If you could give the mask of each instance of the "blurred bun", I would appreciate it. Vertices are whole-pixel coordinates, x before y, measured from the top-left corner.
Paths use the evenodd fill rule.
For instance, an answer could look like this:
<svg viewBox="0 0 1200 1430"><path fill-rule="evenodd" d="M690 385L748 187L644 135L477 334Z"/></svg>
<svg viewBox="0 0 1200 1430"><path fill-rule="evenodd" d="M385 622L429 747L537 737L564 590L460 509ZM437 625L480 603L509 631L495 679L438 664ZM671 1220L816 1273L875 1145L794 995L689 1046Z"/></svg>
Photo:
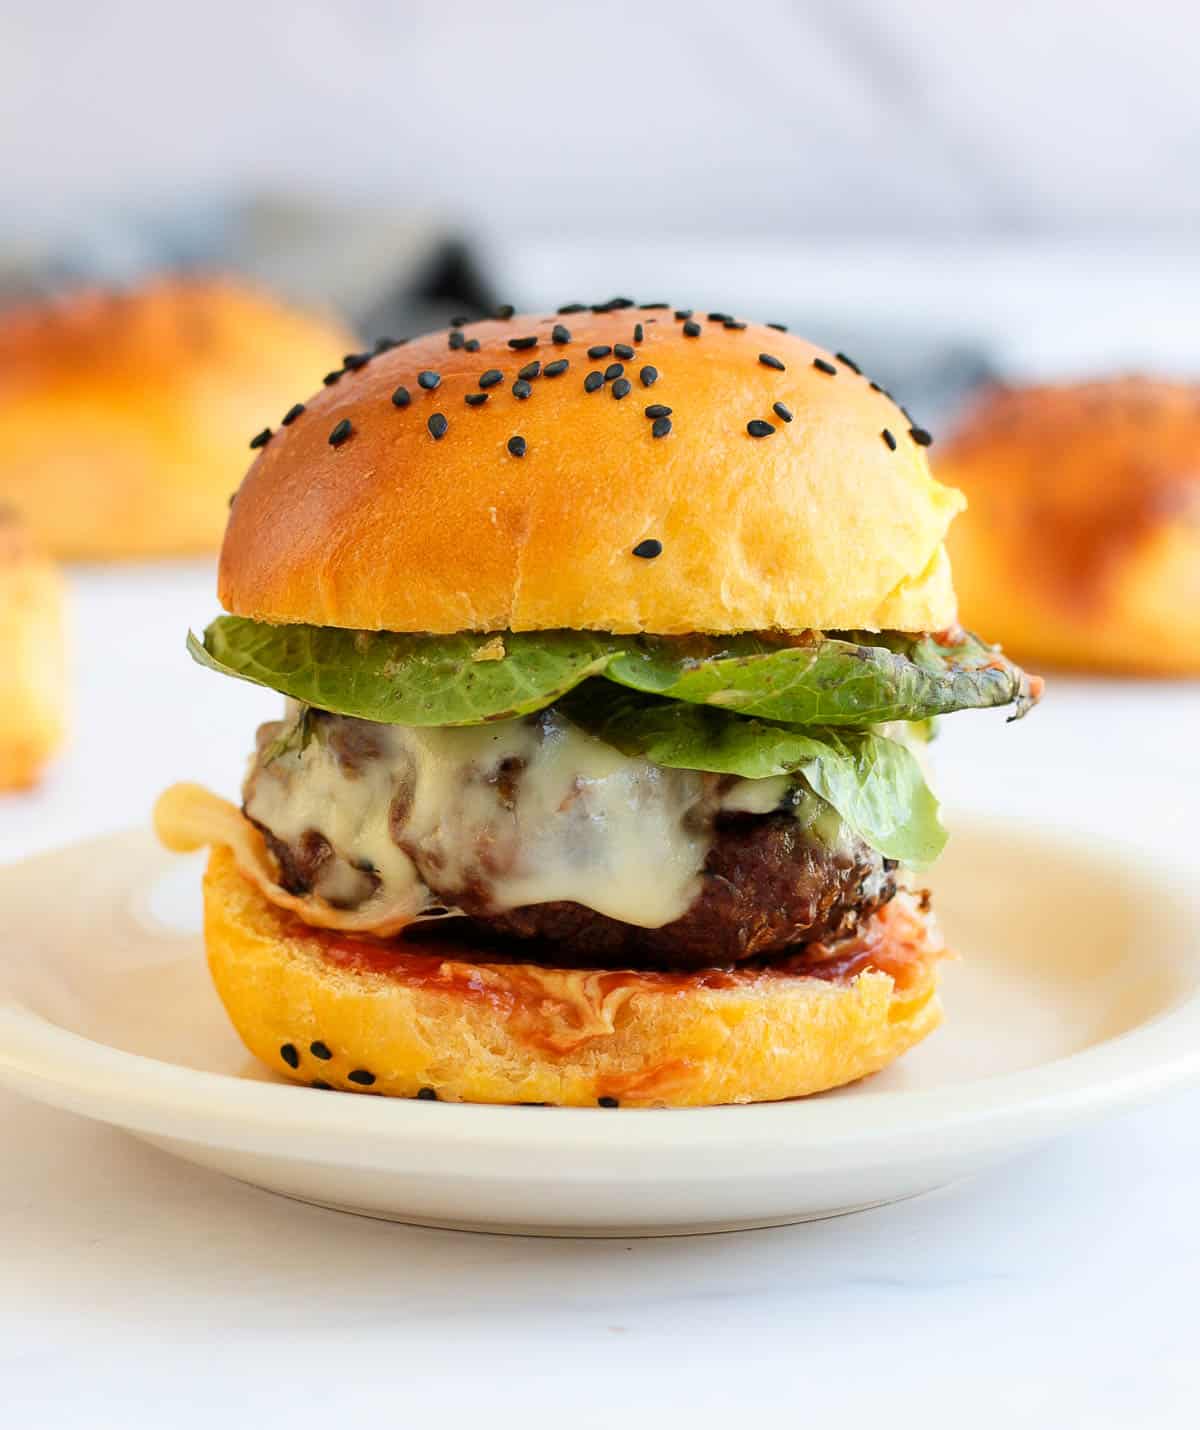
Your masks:
<svg viewBox="0 0 1200 1430"><path fill-rule="evenodd" d="M52 564L35 550L26 532L12 512L0 506L0 791L32 786L46 762L61 744L65 726L64 612L62 580Z"/></svg>
<svg viewBox="0 0 1200 1430"><path fill-rule="evenodd" d="M225 279L170 279L119 294L90 291L45 304L15 310L0 318L0 499L22 511L37 541L56 556L72 558L142 557L212 551L220 542L231 495L248 461L247 443L260 428L276 425L297 394L311 389L354 343L337 324L295 310Z"/></svg>
<svg viewBox="0 0 1200 1430"><path fill-rule="evenodd" d="M697 1106L790 1098L828 1089L876 1072L925 1037L941 1020L935 967L942 948L932 927L910 899L896 898L867 926L880 958L908 959L905 987L874 968L838 983L780 971L647 974L489 962L486 950L394 940L379 945L313 930L275 907L239 872L230 849L216 848L205 876L205 930L210 970L229 1015L249 1051L286 1078L353 1092L489 1103L540 1102L586 1107L611 1097L625 1105Z"/></svg>
<svg viewBox="0 0 1200 1430"><path fill-rule="evenodd" d="M963 622L997 640L1017 659L1083 669L1161 675L1200 675L1200 386L1128 378L1077 385L992 390L981 399L936 463L938 475L966 492L970 510L955 526L949 541Z"/></svg>
<svg viewBox="0 0 1200 1430"><path fill-rule="evenodd" d="M236 498L222 554L219 595L229 611L269 622L428 632L562 628L666 633L822 628L938 630L953 624L956 609L942 538L962 498L930 477L925 455L899 408L855 369L799 338L754 323L738 329L696 315L696 336L669 309L628 309L481 322L461 330L479 349L450 348L445 330L388 351L309 398L305 414L271 440L254 462ZM522 366L565 361L565 372L532 376L524 400L512 391ZM584 378L617 362L625 371L589 392ZM670 432L656 437L648 405L669 407ZM748 422L771 422L775 432L757 438L746 431ZM661 553L644 560L633 551L644 543L661 543ZM428 424L437 414L448 424L439 441ZM504 379L483 389L480 376L494 368ZM420 372L436 374L436 386L422 387ZM640 377L646 366L658 371L652 386ZM508 446L514 436L524 440L523 456Z"/></svg>

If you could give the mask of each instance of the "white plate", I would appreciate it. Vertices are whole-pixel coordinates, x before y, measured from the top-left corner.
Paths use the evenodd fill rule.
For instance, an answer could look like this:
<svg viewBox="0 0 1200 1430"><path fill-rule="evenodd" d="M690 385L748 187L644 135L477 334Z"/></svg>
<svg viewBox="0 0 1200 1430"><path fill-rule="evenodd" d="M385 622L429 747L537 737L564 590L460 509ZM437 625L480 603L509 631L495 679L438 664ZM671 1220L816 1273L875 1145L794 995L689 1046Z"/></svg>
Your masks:
<svg viewBox="0 0 1200 1430"><path fill-rule="evenodd" d="M165 856L143 832L115 836L0 869L0 1081L51 1104L115 1124L178 1156L284 1194L339 1208L430 1225L557 1235L630 1235L694 1232L777 1224L846 1212L920 1193L985 1167L1100 1114L1200 1076L1200 902L1191 881L1132 849L1079 837L1035 838L1016 822L961 820L934 881L938 908L962 960L944 972L945 1027L891 1069L854 1087L799 1102L683 1111L466 1106L333 1094L282 1084L245 1054L208 983L198 931L198 863Z"/></svg>

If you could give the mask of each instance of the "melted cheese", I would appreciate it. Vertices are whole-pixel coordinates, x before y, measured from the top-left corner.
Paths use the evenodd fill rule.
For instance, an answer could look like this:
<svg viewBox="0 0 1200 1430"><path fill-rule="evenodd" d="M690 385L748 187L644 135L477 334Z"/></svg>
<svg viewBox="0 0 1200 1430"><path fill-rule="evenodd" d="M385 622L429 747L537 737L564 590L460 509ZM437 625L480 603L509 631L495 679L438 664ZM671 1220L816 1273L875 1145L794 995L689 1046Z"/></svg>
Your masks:
<svg viewBox="0 0 1200 1430"><path fill-rule="evenodd" d="M329 841L338 859L333 868L323 867L316 892L334 903L353 891L355 866L369 866L389 892L388 905L408 904L415 918L425 906L452 903L456 892L473 891L496 910L567 899L628 923L656 928L681 916L695 899L711 834L701 808L711 801L712 778L692 771L670 770L625 756L553 714L539 721L517 720L470 727L371 726L374 754L347 764L324 733L260 766L247 787L246 812L290 845L315 828Z"/></svg>
<svg viewBox="0 0 1200 1430"><path fill-rule="evenodd" d="M715 776L663 767L618 752L550 711L537 720L516 720L471 727L402 727L325 716L302 740L299 709L290 705L288 726L273 752L252 762L245 792L245 813L294 850L315 831L331 848L317 863L313 891L300 897L281 888L279 868L260 834L233 806L193 786L178 786L159 802L159 831L172 847L219 843L231 846L241 868L271 900L320 927L389 934L416 920L457 912L456 895L478 908L497 910L567 900L630 924L654 929L683 916L699 892L715 812L766 814L788 800L789 778L732 781L717 798ZM793 810L806 823L827 808L812 796ZM820 833L834 844L842 831L839 826Z"/></svg>

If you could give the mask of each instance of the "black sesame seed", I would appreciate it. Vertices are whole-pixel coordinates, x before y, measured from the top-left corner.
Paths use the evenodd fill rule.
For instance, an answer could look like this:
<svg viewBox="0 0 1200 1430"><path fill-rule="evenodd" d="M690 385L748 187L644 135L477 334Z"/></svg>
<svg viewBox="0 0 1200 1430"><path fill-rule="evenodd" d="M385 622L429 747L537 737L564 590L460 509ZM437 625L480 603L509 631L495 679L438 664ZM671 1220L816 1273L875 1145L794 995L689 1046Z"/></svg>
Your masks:
<svg viewBox="0 0 1200 1430"><path fill-rule="evenodd" d="M328 439L330 445L336 447L342 445L353 434L353 428L349 419L341 419L330 432Z"/></svg>
<svg viewBox="0 0 1200 1430"><path fill-rule="evenodd" d="M557 315L569 315L588 311L588 306L584 303L569 303L558 308Z"/></svg>
<svg viewBox="0 0 1200 1430"><path fill-rule="evenodd" d="M438 1100L438 1095L436 1089L430 1086L424 1086L419 1089L416 1095L418 1100L433 1101Z"/></svg>
<svg viewBox="0 0 1200 1430"><path fill-rule="evenodd" d="M505 304L498 307L495 311L495 318L502 321L511 319L515 312L515 308L510 304Z"/></svg>
<svg viewBox="0 0 1200 1430"><path fill-rule="evenodd" d="M672 306L666 302L653 302L649 303L642 303L638 305L640 310L645 311L669 309Z"/></svg>
<svg viewBox="0 0 1200 1430"><path fill-rule="evenodd" d="M592 311L599 314L608 313L635 306L634 300L623 297L615 297L600 304L592 305Z"/></svg>
<svg viewBox="0 0 1200 1430"><path fill-rule="evenodd" d="M442 413L433 413L427 420L428 430L435 440L439 440L445 435L449 425L448 420Z"/></svg>
<svg viewBox="0 0 1200 1430"><path fill-rule="evenodd" d="M311 1082L311 1087L316 1090L334 1090L330 1083L322 1079L316 1079Z"/></svg>
<svg viewBox="0 0 1200 1430"><path fill-rule="evenodd" d="M568 370L570 361L564 358L547 363L543 371L544 377L552 378L562 374Z"/></svg>
<svg viewBox="0 0 1200 1430"><path fill-rule="evenodd" d="M674 316L676 320L683 320L690 319L694 311L689 309L687 310L675 310Z"/></svg>
<svg viewBox="0 0 1200 1430"><path fill-rule="evenodd" d="M511 390L514 396L520 400L526 399L531 395L532 389L531 384L526 380L520 378L513 383Z"/></svg>
<svg viewBox="0 0 1200 1430"><path fill-rule="evenodd" d="M861 375L861 369L856 362L843 352L836 352L835 356L838 362L856 374Z"/></svg>
<svg viewBox="0 0 1200 1430"><path fill-rule="evenodd" d="M638 345L644 341L644 330L643 326L640 322L635 325L633 332L633 342Z"/></svg>
<svg viewBox="0 0 1200 1430"><path fill-rule="evenodd" d="M597 345L590 347L587 351L587 356L594 361L611 355L612 349L610 345Z"/></svg>
<svg viewBox="0 0 1200 1430"><path fill-rule="evenodd" d="M450 332L448 339L448 346L450 350L456 350L464 348L466 340L462 332L456 330Z"/></svg>
<svg viewBox="0 0 1200 1430"><path fill-rule="evenodd" d="M515 351L527 350L536 346L538 342L537 335L531 335L518 338L512 338L507 341L507 345Z"/></svg>
<svg viewBox="0 0 1200 1430"><path fill-rule="evenodd" d="M730 320L723 323L723 327L727 330L740 331L744 331L747 325L743 322Z"/></svg>
<svg viewBox="0 0 1200 1430"><path fill-rule="evenodd" d="M473 338L467 340L464 345L464 351L472 353L480 351L480 340Z"/></svg>
<svg viewBox="0 0 1200 1430"><path fill-rule="evenodd" d="M793 419L793 413L783 402L778 401L773 404L773 411L780 419L786 423L790 423Z"/></svg>
<svg viewBox="0 0 1200 1430"><path fill-rule="evenodd" d="M644 386L648 387L654 384L659 375L657 369L651 365L647 365L642 368L639 374L640 380Z"/></svg>
<svg viewBox="0 0 1200 1430"><path fill-rule="evenodd" d="M619 362L614 362L607 367L604 372L604 377L605 381L612 381L622 376L624 372L624 365Z"/></svg>
<svg viewBox="0 0 1200 1430"><path fill-rule="evenodd" d="M503 374L500 370L494 369L489 369L482 374L478 380L479 387L483 389L488 389L502 382L503 378Z"/></svg>
<svg viewBox="0 0 1200 1430"><path fill-rule="evenodd" d="M541 365L540 361L536 360L527 364L519 369L519 377L523 379L530 380L536 378L541 372Z"/></svg>
<svg viewBox="0 0 1200 1430"><path fill-rule="evenodd" d="M617 1108L620 1106L618 1098L607 1096L602 1096L597 1099L598 1105L607 1108Z"/></svg>
<svg viewBox="0 0 1200 1430"><path fill-rule="evenodd" d="M593 392L602 387L604 382L603 372L598 371L588 373L584 380L584 390L587 392Z"/></svg>
<svg viewBox="0 0 1200 1430"><path fill-rule="evenodd" d="M372 356L368 353L347 353L343 358L343 366L346 371L356 371L366 366Z"/></svg>
<svg viewBox="0 0 1200 1430"><path fill-rule="evenodd" d="M396 347L401 345L404 340L399 340L388 336L378 338L373 346L375 354L381 354L391 350Z"/></svg>
<svg viewBox="0 0 1200 1430"><path fill-rule="evenodd" d="M649 538L642 541L633 548L632 554L643 559L653 559L660 555L663 549L661 541L653 538Z"/></svg>
<svg viewBox="0 0 1200 1430"><path fill-rule="evenodd" d="M701 333L702 329L699 323L691 321L684 322L682 330L685 336L692 337L698 337Z"/></svg>
<svg viewBox="0 0 1200 1430"><path fill-rule="evenodd" d="M644 410L644 415L648 418L654 419L671 415L673 409L669 406L659 403L655 403L647 406Z"/></svg>
<svg viewBox="0 0 1200 1430"><path fill-rule="evenodd" d="M672 429L672 423L670 418L665 416L654 419L651 430L653 438L660 438L664 437L670 433Z"/></svg>
<svg viewBox="0 0 1200 1430"><path fill-rule="evenodd" d="M281 420L281 426L290 426L306 409L304 403L297 403L291 407Z"/></svg>
<svg viewBox="0 0 1200 1430"><path fill-rule="evenodd" d="M775 322L766 323L766 326L775 330L782 332L787 332L788 330L787 325Z"/></svg>
<svg viewBox="0 0 1200 1430"><path fill-rule="evenodd" d="M611 393L612 397L619 400L628 395L631 390L632 385L628 379L622 377L613 382Z"/></svg>
<svg viewBox="0 0 1200 1430"><path fill-rule="evenodd" d="M518 435L514 435L507 441L507 449L512 456L520 458L526 454L527 446L526 439Z"/></svg>
<svg viewBox="0 0 1200 1430"><path fill-rule="evenodd" d="M329 386L338 382L343 375L343 369L338 369L330 372L325 375L322 380L324 385Z"/></svg>
<svg viewBox="0 0 1200 1430"><path fill-rule="evenodd" d="M392 404L398 408L407 408L411 402L411 395L409 391L405 386L401 385L396 388L392 394L391 398Z"/></svg>
<svg viewBox="0 0 1200 1430"><path fill-rule="evenodd" d="M254 450L265 447L271 439L272 433L270 427L263 429L250 440L249 445L250 449Z"/></svg>
<svg viewBox="0 0 1200 1430"><path fill-rule="evenodd" d="M551 334L552 342L557 345L564 345L570 342L571 338L570 332L564 325L556 324L553 328Z"/></svg>
<svg viewBox="0 0 1200 1430"><path fill-rule="evenodd" d="M349 1081L361 1086L371 1086L375 1083L376 1079L374 1074L364 1069L355 1069L347 1075Z"/></svg>
<svg viewBox="0 0 1200 1430"><path fill-rule="evenodd" d="M473 392L465 395L464 400L467 405L474 407L481 406L487 402L489 395L487 392Z"/></svg>
<svg viewBox="0 0 1200 1430"><path fill-rule="evenodd" d="M910 428L909 434L912 440L919 446L926 447L932 445L933 439L931 434L925 429L915 426Z"/></svg>
<svg viewBox="0 0 1200 1430"><path fill-rule="evenodd" d="M875 380L871 380L869 383L869 387L874 391L880 393L884 393L885 389Z"/></svg>
<svg viewBox="0 0 1200 1430"><path fill-rule="evenodd" d="M754 419L747 423L747 431L752 437L763 438L774 434L776 430L774 425L764 420Z"/></svg>
<svg viewBox="0 0 1200 1430"><path fill-rule="evenodd" d="M429 370L422 370L418 375L418 385L425 390L431 391L437 388L442 380L440 374L435 371Z"/></svg>
<svg viewBox="0 0 1200 1430"><path fill-rule="evenodd" d="M310 1044L310 1053L316 1058L323 1061L329 1061L332 1057L332 1053L326 1044L322 1041L318 1040Z"/></svg>
<svg viewBox="0 0 1200 1430"><path fill-rule="evenodd" d="M828 375L836 375L837 371L836 366L821 358L814 358L812 365L814 368Z"/></svg>
<svg viewBox="0 0 1200 1430"><path fill-rule="evenodd" d="M785 364L775 356L767 353L760 353L758 357L760 364L777 371L786 371Z"/></svg>
<svg viewBox="0 0 1200 1430"><path fill-rule="evenodd" d="M629 360L635 356L634 348L626 344L614 344L613 351L615 356L622 359Z"/></svg>
<svg viewBox="0 0 1200 1430"><path fill-rule="evenodd" d="M285 1064L294 1069L299 1067L300 1060L300 1056L296 1046L290 1043L286 1043L280 1047L280 1055Z"/></svg>
<svg viewBox="0 0 1200 1430"><path fill-rule="evenodd" d="M892 451L896 450L897 444L895 437L887 428L882 430L880 435L887 446Z"/></svg>
<svg viewBox="0 0 1200 1430"><path fill-rule="evenodd" d="M706 314L709 321L724 323L733 321L732 316L726 313L713 311Z"/></svg>

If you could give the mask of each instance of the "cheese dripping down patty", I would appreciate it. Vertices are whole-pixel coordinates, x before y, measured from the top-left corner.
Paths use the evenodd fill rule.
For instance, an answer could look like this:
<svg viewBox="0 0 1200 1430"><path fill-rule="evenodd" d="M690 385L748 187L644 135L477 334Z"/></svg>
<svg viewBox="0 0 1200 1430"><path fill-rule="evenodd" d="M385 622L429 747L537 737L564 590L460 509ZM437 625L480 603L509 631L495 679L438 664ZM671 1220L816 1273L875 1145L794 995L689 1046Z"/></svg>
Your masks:
<svg viewBox="0 0 1200 1430"><path fill-rule="evenodd" d="M846 836L840 820L829 807L785 776L753 781L661 766L621 753L579 729L553 708L527 718L466 727L414 727L378 724L290 705L286 721L262 727L244 789L244 813L268 835L273 850L302 850L303 870L291 869L292 893L306 889L334 909L354 910L359 923L374 916L381 926L456 913L456 895L477 907L482 899L494 911L568 900L628 924L657 929L681 917L697 897L718 814L765 814L787 803L830 845Z"/></svg>

